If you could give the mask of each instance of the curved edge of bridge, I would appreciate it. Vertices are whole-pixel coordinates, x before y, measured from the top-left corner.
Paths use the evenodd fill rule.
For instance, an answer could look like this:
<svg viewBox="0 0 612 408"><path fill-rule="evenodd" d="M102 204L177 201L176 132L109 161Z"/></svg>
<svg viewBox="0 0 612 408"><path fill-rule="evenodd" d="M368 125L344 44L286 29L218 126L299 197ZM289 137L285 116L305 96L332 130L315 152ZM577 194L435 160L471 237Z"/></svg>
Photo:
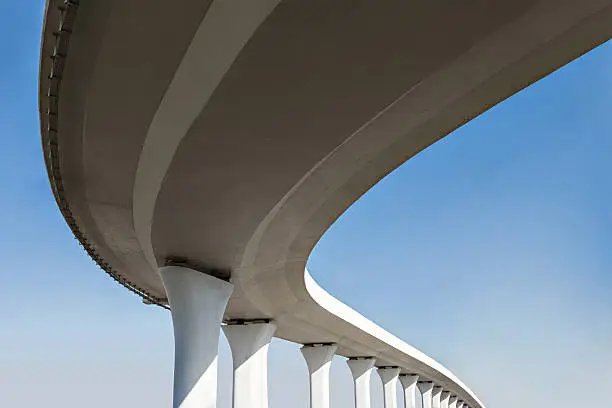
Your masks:
<svg viewBox="0 0 612 408"><path fill-rule="evenodd" d="M171 309L175 339L174 407L216 407L218 345L221 328L225 333L232 351L233 367L233 407L268 407L267 357L270 341L275 336L303 344L302 351L309 373L311 408L329 408L330 386L329 370L334 354L346 357L354 382L355 407L370 408L370 389L373 371L377 371L383 384L385 408L396 408L398 404L395 395L398 384L403 388L405 408L416 408L416 399L420 394L423 408L484 408L483 404L469 388L444 366L375 324L328 293L306 271L300 276L284 277L287 293L278 293L289 298L286 309L272 319L241 320L223 321L229 299L236 289L258 291L258 286L244 286L244 282L230 282L181 266L168 266L159 269L168 299L157 297L116 271L87 239L71 210L63 186L58 149L58 121L59 94L65 59L79 0L47 0L42 42L39 85L41 128L44 156L51 186L59 208L75 236L95 262L115 280L147 301Z"/></svg>
<svg viewBox="0 0 612 408"><path fill-rule="evenodd" d="M399 367L401 375L418 375L422 381L431 381L456 395L461 394L462 400L468 401L472 408L485 408L485 406L471 389L446 367L424 353L379 326L333 296L320 286L316 282L306 270L303 278L308 293L323 312L328 313L342 320L346 326L347 331L356 329L360 331L359 335L353 334L350 340L356 343L361 338L373 337L378 345L369 353L375 357L382 357L383 364L376 364L387 367Z"/></svg>
<svg viewBox="0 0 612 408"><path fill-rule="evenodd" d="M363 408L370 407L369 383L372 372L376 366L387 387L396 387L399 381L404 390L406 408L415 408L417 382L441 387L472 408L485 408L476 396L453 374L440 364L375 324L328 293L315 282L307 271L293 289L300 292L300 301L276 322L266 319L259 321L223 321L228 300L234 290L234 284L191 269L175 266L160 267L160 273L169 299L157 298L124 277L110 266L87 240L71 211L65 196L60 169L57 122L63 67L78 6L78 0L47 0L42 33L39 93L39 109L44 158L53 192L59 208L76 238L97 264L119 283L140 296L147 302L171 309L175 336L175 368L174 407L216 406L217 352L220 331L222 327L230 344L234 365L234 407L267 407L267 348L279 325L285 328L305 323L304 317L316 315L320 321L334 321L333 334L323 329L321 342L311 342L303 345L302 351L309 370L312 408L329 408L329 370L334 354L345 356L354 376L356 407ZM396 407L398 403L386 396L385 407ZM429 394L425 392L423 406L431 405ZM302 331L314 330L312 325L303 325Z"/></svg>
<svg viewBox="0 0 612 408"><path fill-rule="evenodd" d="M307 364L310 383L311 408L329 408L329 369L334 355L345 356L353 377L356 408L370 407L370 382L376 369L383 383L385 408L396 408L398 403L393 397L399 384L403 390L405 408L415 408L418 387L424 408L484 408L483 404L469 388L444 366L375 324L328 293L305 270L302 281L291 282L295 303L275 320L266 319L223 322L228 299L235 290L235 284L184 267L169 266L160 269L173 318L175 337L175 366L174 407L216 407L217 353L220 330L224 330L232 351L234 371L234 407L268 407L267 357L270 340L275 336L291 340L286 331L298 326L315 338L320 335L321 341L304 343L301 350ZM166 307L166 299L157 298L116 272L88 242L72 214L63 190L57 141L57 114L59 93L66 48L69 41L77 0L47 0L41 53L40 78L40 109L44 156L53 192L61 212L76 237L90 255L111 277L149 302ZM305 323L314 315L320 326ZM325 322L333 322L333 329L323 327Z"/></svg>
<svg viewBox="0 0 612 408"><path fill-rule="evenodd" d="M267 356L270 342L280 327L299 323L305 319L320 320L323 314L335 319L334 331L337 341L333 342L324 341L304 344L301 350L307 365L309 375L311 408L330 408L330 368L334 354L344 356L353 377L355 408L370 408L372 374L376 370L383 384L384 407L398 408L396 393L398 384L403 388L405 408L416 408L417 388L419 388L424 408L485 408L477 396L451 372L442 365L378 326L328 293L315 282L306 270L304 274L304 288L310 297L310 301L302 301L279 321L264 319L223 321L225 307L235 288L233 283L181 266L168 266L160 268L171 311L175 337L175 362L174 407L216 407L218 343L220 327L224 331L232 352L233 366L233 408L268 408ZM317 337L316 326L309 325L310 337ZM327 339L329 334L322 330L322 339ZM295 322L290 321L292 316L296 316Z"/></svg>

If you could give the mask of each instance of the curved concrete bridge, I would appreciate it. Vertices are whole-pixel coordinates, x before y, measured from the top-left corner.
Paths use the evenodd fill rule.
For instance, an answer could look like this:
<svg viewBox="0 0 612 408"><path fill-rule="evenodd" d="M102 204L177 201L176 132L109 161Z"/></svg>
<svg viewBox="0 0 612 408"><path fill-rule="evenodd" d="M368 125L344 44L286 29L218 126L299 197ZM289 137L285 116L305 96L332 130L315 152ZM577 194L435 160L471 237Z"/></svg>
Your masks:
<svg viewBox="0 0 612 408"><path fill-rule="evenodd" d="M436 0L427 2L402 0L181 0L176 2L133 0L48 0L41 50L40 93L41 130L46 164L57 203L72 231L97 264L118 282L150 302L171 309L176 334L174 407L215 407L218 333L222 326L231 346L234 363L234 407L267 407L267 347L272 336L301 344L310 375L312 408L329 407L329 368L333 354L345 355L354 378L356 407L370 407L370 375L375 366L384 385L385 407L396 407L396 386L405 389L405 406L414 408L418 387L425 408L485 408L473 392L445 367L379 327L326 293L304 271L310 251L334 220L376 182L405 161L493 105L610 38L612 31L612 0Z"/></svg>

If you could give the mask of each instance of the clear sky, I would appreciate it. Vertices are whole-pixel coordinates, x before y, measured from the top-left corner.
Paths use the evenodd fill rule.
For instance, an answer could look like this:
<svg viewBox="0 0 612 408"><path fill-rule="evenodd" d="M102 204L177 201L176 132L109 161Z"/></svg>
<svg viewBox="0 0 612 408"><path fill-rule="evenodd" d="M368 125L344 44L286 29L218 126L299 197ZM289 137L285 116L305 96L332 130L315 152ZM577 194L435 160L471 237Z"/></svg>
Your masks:
<svg viewBox="0 0 612 408"><path fill-rule="evenodd" d="M612 130L612 44L605 44L485 113L394 171L345 213L317 245L309 261L309 272L330 292L376 322L449 367L480 396L488 408L607 406L612 378ZM157 408L171 406L173 346L169 312L142 303L99 270L74 240L55 204L43 165L37 109L37 76L43 4L41 0L0 1L0 136L3 144L0 150L0 275L0 407L98 408L143 406ZM297 346L276 339L270 349L270 395L272 408L307 407L307 374ZM350 376L343 359L337 358L332 366L333 408L352 408ZM220 407L229 408L230 356L227 344L222 338L220 365ZM374 376L375 396L380 397L380 384Z"/></svg>

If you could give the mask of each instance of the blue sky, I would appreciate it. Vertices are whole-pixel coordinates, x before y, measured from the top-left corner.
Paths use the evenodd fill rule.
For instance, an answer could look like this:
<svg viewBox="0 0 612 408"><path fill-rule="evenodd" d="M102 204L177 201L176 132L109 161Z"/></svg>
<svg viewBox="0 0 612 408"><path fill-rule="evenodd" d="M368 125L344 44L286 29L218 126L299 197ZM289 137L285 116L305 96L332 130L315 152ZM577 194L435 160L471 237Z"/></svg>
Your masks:
<svg viewBox="0 0 612 408"><path fill-rule="evenodd" d="M612 227L610 161L612 154L612 45L608 43L505 101L400 167L347 211L319 242L308 263L311 274L329 291L387 329L444 363L467 383L490 408L603 406L609 402L605 391L612 382ZM4 145L0 152L0 182L3 194L0 203L0 272L4 280L0 290L0 406L91 407L170 406L172 379L172 334L169 313L140 303L139 299L116 285L89 260L70 233L56 207L43 165L37 110L38 55L43 5L41 1L0 2L0 56L0 134ZM307 407L307 372L297 346L276 339L270 349L271 407ZM342 359L335 359L332 370L334 408L352 407L349 375ZM228 407L230 370L229 347L221 341L221 407ZM380 385L375 381L375 396L380 395Z"/></svg>

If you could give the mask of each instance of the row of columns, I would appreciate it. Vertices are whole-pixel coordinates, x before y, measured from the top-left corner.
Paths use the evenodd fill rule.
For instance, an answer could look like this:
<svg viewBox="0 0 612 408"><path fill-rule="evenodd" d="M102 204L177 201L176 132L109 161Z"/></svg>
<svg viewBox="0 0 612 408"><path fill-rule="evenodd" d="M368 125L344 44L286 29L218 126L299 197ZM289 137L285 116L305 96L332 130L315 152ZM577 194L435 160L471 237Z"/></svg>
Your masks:
<svg viewBox="0 0 612 408"><path fill-rule="evenodd" d="M231 283L185 267L167 266L159 270L167 293L173 320L175 343L175 361L173 408L215 408L217 399L217 368L219 332L221 326L231 348L233 363L233 408L268 408L267 360L269 345L277 326L269 320L230 322L222 327L222 320L228 300L233 290ZM470 408L455 396L430 382L419 382L417 375L400 374L400 367L377 367L383 386L385 408L398 408L397 387L400 383L404 392L404 408L416 408L416 387L420 390L423 399L422 408ZM308 367L310 388L310 408L330 408L330 367L337 348L335 344L311 344L302 346L301 351ZM370 382L376 360L372 357L347 359L347 363L353 376L355 403L355 408L370 408Z"/></svg>
<svg viewBox="0 0 612 408"><path fill-rule="evenodd" d="M418 382L417 384L422 396L423 408L469 408L468 404L461 400L458 400L457 396L453 395L449 391L444 391L442 387L438 386L434 386L433 382Z"/></svg>

